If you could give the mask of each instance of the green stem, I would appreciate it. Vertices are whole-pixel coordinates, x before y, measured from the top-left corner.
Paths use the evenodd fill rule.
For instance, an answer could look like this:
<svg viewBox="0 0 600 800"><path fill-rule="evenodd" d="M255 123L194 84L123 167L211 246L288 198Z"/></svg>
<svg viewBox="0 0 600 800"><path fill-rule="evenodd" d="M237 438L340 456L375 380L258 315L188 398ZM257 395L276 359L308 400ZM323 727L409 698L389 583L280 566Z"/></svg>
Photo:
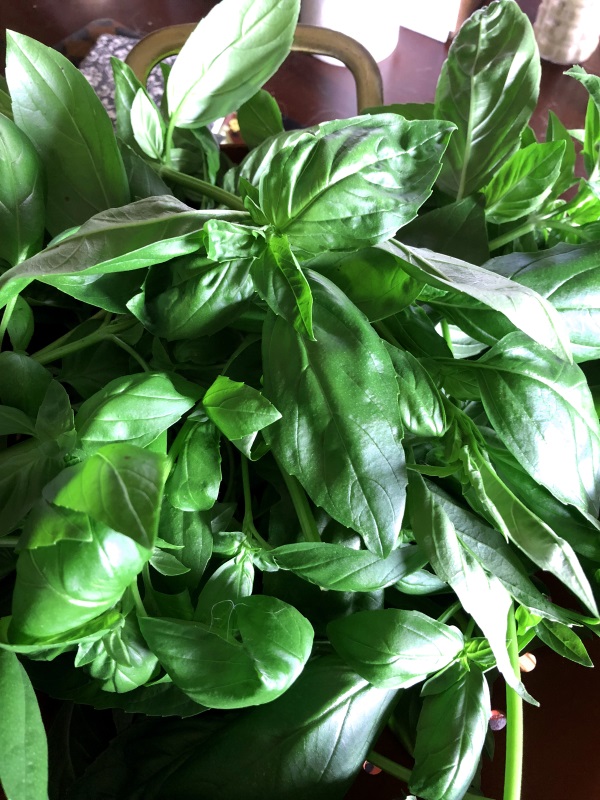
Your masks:
<svg viewBox="0 0 600 800"><path fill-rule="evenodd" d="M112 336L117 333L121 333L137 324L136 320L132 318L127 318L113 323L73 342L60 346L49 346L31 356L34 360L43 365L59 359L78 351L94 345Z"/></svg>
<svg viewBox="0 0 600 800"><path fill-rule="evenodd" d="M505 775L503 800L520 800L521 796L522 769L523 765L523 701L516 691L506 684L506 710L507 722ZM519 651L514 610L512 605L508 614L507 644L511 665L516 676L520 679L519 658Z"/></svg>
<svg viewBox="0 0 600 800"><path fill-rule="evenodd" d="M248 459L242 455L241 458L242 482L243 486L244 506L245 506L243 522L242 526L244 533L248 533L265 549L270 550L274 548L263 538L255 527L252 511L252 501L249 476Z"/></svg>
<svg viewBox="0 0 600 800"><path fill-rule="evenodd" d="M447 608L436 620L441 623L445 623L453 617L462 607L461 602L456 600L452 605Z"/></svg>
<svg viewBox="0 0 600 800"><path fill-rule="evenodd" d="M521 236L531 232L536 228L537 220L533 222L529 221L515 229L494 239L489 242L489 247L490 251L496 250L513 241Z"/></svg>
<svg viewBox="0 0 600 800"><path fill-rule="evenodd" d="M141 367L143 371L147 373L150 372L150 368L146 361L128 344L114 334L109 334L105 337L111 341L112 341L129 354Z"/></svg>
<svg viewBox="0 0 600 800"><path fill-rule="evenodd" d="M0 539L0 548L14 548L18 545L19 537L13 537L7 536Z"/></svg>
<svg viewBox="0 0 600 800"><path fill-rule="evenodd" d="M189 419L183 423L168 451L167 456L169 464L169 472L171 471L190 431L194 426L194 421Z"/></svg>
<svg viewBox="0 0 600 800"><path fill-rule="evenodd" d="M143 617L148 616L141 597L137 581L137 577L129 586L129 588L132 594L136 608L138 617L142 616Z"/></svg>
<svg viewBox="0 0 600 800"><path fill-rule="evenodd" d="M84 325L95 319L103 317L102 323L95 332L96 333L107 326L111 320L112 314L103 310L90 317L82 323L69 331L48 345L36 352L32 357L38 358L43 356L61 346L76 335L77 331Z"/></svg>
<svg viewBox="0 0 600 800"><path fill-rule="evenodd" d="M367 761L379 768L406 784L410 782L411 770L372 750L367 755ZM463 800L490 800L484 796L468 792L463 796Z"/></svg>
<svg viewBox="0 0 600 800"><path fill-rule="evenodd" d="M231 209L245 212L246 210L242 200L235 195L223 189L203 180L187 175L167 166L161 166L156 169L161 177L176 183L181 186L196 192L212 199L218 204Z"/></svg>
<svg viewBox="0 0 600 800"><path fill-rule="evenodd" d="M9 300L5 308L0 325L0 351L1 349L2 343L18 298L18 295L17 295L10 300Z"/></svg>
<svg viewBox="0 0 600 800"><path fill-rule="evenodd" d="M305 540L311 542L320 542L321 538L318 530L307 498L305 492L296 478L287 474L276 458L276 461L289 493L297 515L303 535Z"/></svg>

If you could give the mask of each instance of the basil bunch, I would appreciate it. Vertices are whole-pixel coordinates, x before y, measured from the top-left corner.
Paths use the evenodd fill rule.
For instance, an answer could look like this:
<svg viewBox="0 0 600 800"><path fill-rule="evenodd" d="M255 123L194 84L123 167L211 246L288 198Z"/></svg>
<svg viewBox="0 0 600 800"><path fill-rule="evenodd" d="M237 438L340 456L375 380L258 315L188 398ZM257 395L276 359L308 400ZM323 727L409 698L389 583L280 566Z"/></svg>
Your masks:
<svg viewBox="0 0 600 800"><path fill-rule="evenodd" d="M299 0L224 0L199 25L166 76L165 98L158 108L126 64L115 62L117 135L88 83L62 56L21 34L9 33L6 84L0 91L0 549L0 745L0 780L10 800L211 797L253 800L342 797L387 721L414 755L413 772L394 769L425 800L473 798L490 715L489 678L497 669L506 681L511 710L532 699L520 679L517 654L535 639L577 662L590 665L580 634L598 631L600 464L599 387L600 79L574 67L571 73L591 94L584 132L568 132L552 114L545 143L527 125L537 101L540 66L531 26L513 0L497 0L467 21L449 51L433 104L394 106L288 133L264 84L290 51ZM220 152L206 124L237 109L250 154L236 167ZM53 742L86 742L97 718L90 708L114 709L121 733L105 748L58 750ZM46 739L33 688L75 704L76 713L59 712L50 730L50 777ZM550 572L573 596L568 608L551 602L542 573ZM575 179L575 139L582 139L587 179ZM507 758L519 750L513 734Z"/></svg>

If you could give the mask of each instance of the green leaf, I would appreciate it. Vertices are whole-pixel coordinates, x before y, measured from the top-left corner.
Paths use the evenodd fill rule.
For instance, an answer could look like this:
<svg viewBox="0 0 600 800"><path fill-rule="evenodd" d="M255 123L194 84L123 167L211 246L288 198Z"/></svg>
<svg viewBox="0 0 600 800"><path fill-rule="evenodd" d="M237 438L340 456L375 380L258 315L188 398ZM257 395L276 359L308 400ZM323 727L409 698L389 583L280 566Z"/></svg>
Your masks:
<svg viewBox="0 0 600 800"><path fill-rule="evenodd" d="M202 401L202 405L208 416L224 435L230 441L239 439L262 430L281 418L281 414L273 404L257 390L243 383L234 381L221 374L207 390Z"/></svg>
<svg viewBox="0 0 600 800"><path fill-rule="evenodd" d="M34 144L44 165L48 185L47 226L52 236L84 222L98 212L125 205L129 200L128 184L110 120L97 96L85 77L63 56L56 51L22 34L11 32L7 34L7 79L10 89L15 122Z"/></svg>
<svg viewBox="0 0 600 800"><path fill-rule="evenodd" d="M151 567L164 576L171 577L184 575L190 572L190 568L186 567L176 556L170 553L166 553L156 547L150 560Z"/></svg>
<svg viewBox="0 0 600 800"><path fill-rule="evenodd" d="M395 103L364 109L364 113L374 114L387 113L394 113L399 115L408 120L430 120L435 119L434 108L434 103Z"/></svg>
<svg viewBox="0 0 600 800"><path fill-rule="evenodd" d="M234 607L252 595L255 572L252 559L247 552L243 551L239 554L220 565L211 576L202 589L200 593L194 615L195 620L209 626L212 630L221 629L222 635L227 635Z"/></svg>
<svg viewBox="0 0 600 800"><path fill-rule="evenodd" d="M45 640L52 639L60 641L68 638L71 631L98 617L119 601L127 586L134 580L150 557L151 551L138 545L131 537L118 533L104 525L90 520L92 538L89 542L64 539L51 546L22 550L17 563L17 577L13 595L12 616L9 632L10 642L37 643L42 646Z"/></svg>
<svg viewBox="0 0 600 800"><path fill-rule="evenodd" d="M559 177L555 184L554 189L556 195L559 195L578 182L575 174L576 152L573 138L565 127L553 111L549 109L548 114L548 123L546 131L546 142L565 142L565 147L561 163Z"/></svg>
<svg viewBox="0 0 600 800"><path fill-rule="evenodd" d="M324 589L348 592L361 592L378 590L392 585L425 564L425 557L419 549L413 545L402 545L394 550L383 560L369 551L357 550L338 544L323 542L319 543L301 542L295 544L283 545L270 551L269 555L281 569L288 570Z"/></svg>
<svg viewBox="0 0 600 800"><path fill-rule="evenodd" d="M526 126L537 102L541 70L538 52L532 28L528 19L513 0L500 0L471 15L454 39L437 85L435 103L435 117L453 122L458 127L451 139L439 182L439 187L460 199L480 189L519 145L521 133Z"/></svg>
<svg viewBox="0 0 600 800"><path fill-rule="evenodd" d="M429 251L408 247L394 240L382 246L386 251L391 252L403 259L403 268L415 278L439 289L460 292L503 314L515 327L526 333L535 341L549 348L559 357L568 361L572 360L568 335L558 313L551 304L532 290L487 270L447 256L438 255Z"/></svg>
<svg viewBox="0 0 600 800"><path fill-rule="evenodd" d="M375 611L364 611L330 622L327 630L329 638L339 655L361 676L377 687L391 689L407 688L420 682L430 675L449 665L462 651L464 644L462 635L456 628L447 626L417 611L406 611L395 609L386 609Z"/></svg>
<svg viewBox="0 0 600 800"><path fill-rule="evenodd" d="M35 149L25 134L9 119L0 113L0 258L13 266L35 254L41 248L45 225L45 190L42 163Z"/></svg>
<svg viewBox="0 0 600 800"><path fill-rule="evenodd" d="M508 335L475 362L475 368L485 410L495 430L508 449L529 474L563 502L597 516L600 503L600 426L584 373L577 365L568 364L516 331Z"/></svg>
<svg viewBox="0 0 600 800"><path fill-rule="evenodd" d="M276 457L288 473L297 477L314 502L342 524L360 533L370 551L381 557L389 555L396 542L404 511L406 479L398 407L398 388L394 369L384 345L364 317L340 290L323 277L311 272L308 276L314 300L313 317L316 342L301 337L286 321L273 315L267 317L263 338L264 393L282 413L282 419L266 431L266 435Z"/></svg>
<svg viewBox="0 0 600 800"><path fill-rule="evenodd" d="M251 149L257 146L270 137L278 134L284 131L281 112L275 98L268 92L261 89L238 109L237 117L243 139L247 146Z"/></svg>
<svg viewBox="0 0 600 800"><path fill-rule="evenodd" d="M184 511L209 510L216 502L221 482L221 472L220 437L218 429L210 420L195 419L189 421L189 428L178 456L175 468L167 484L167 494L172 505Z"/></svg>
<svg viewBox="0 0 600 800"><path fill-rule="evenodd" d="M599 612L588 580L571 546L531 511L504 485L485 458L479 457L475 460L465 453L464 464L469 480L476 490L479 503L483 503L495 526L540 568L553 574L579 598L595 616Z"/></svg>
<svg viewBox="0 0 600 800"><path fill-rule="evenodd" d="M171 124L180 127L198 127L230 113L252 97L275 72L288 54L291 46L299 11L299 0L231 0L224 6L217 6L201 21L182 48L170 72L166 90Z"/></svg>
<svg viewBox="0 0 600 800"><path fill-rule="evenodd" d="M491 711L489 689L482 671L471 663L469 670L463 670L457 680L439 693L426 693L419 717L414 755L416 762L409 781L411 791L430 800L461 800L467 792L476 772L485 740Z"/></svg>
<svg viewBox="0 0 600 800"><path fill-rule="evenodd" d="M569 627L561 623L543 619L535 628L535 633L540 640L561 656L581 665L589 667L594 666L589 656L583 643L577 634Z"/></svg>
<svg viewBox="0 0 600 800"><path fill-rule="evenodd" d="M405 244L416 247L425 248L441 253L478 265L482 264L489 259L489 249L484 208L480 198L468 197L459 201L436 208L420 215L401 230L400 239Z"/></svg>
<svg viewBox="0 0 600 800"><path fill-rule="evenodd" d="M559 177L566 145L564 141L530 144L518 151L495 172L491 180L482 190L486 203L486 217L489 221L499 224L514 221L538 211L553 193L555 184Z"/></svg>
<svg viewBox="0 0 600 800"><path fill-rule="evenodd" d="M213 550L213 540L209 521L202 515L196 513L182 511L173 507L166 499L162 504L159 528L159 535L172 544L182 548L177 551L178 559L191 570L182 578L182 584L196 590L203 575Z"/></svg>
<svg viewBox="0 0 600 800"><path fill-rule="evenodd" d="M163 196L141 200L124 207L100 213L80 227L78 231L0 276L0 305L4 305L6 301L34 279L44 280L52 285L54 277L81 274L101 275L139 269L164 262L175 257L196 251L199 247L204 222L215 217L239 219L239 212L210 212L194 211L173 197Z"/></svg>
<svg viewBox="0 0 600 800"><path fill-rule="evenodd" d="M157 669L158 660L149 649L141 634L135 615L131 613L125 618L123 626L106 634L103 638L92 643L80 645L75 660L75 666L85 666L86 671L99 682L101 688L104 692L127 693L136 689L150 680Z"/></svg>
<svg viewBox="0 0 600 800"><path fill-rule="evenodd" d="M42 442L32 439L14 445L0 452L0 535L4 535L14 530L22 521L38 498L44 486L60 472L64 465L64 450L55 442Z"/></svg>
<svg viewBox="0 0 600 800"><path fill-rule="evenodd" d="M380 249L369 248L341 257L330 266L318 269L343 291L354 304L372 321L384 319L403 310L417 298L422 288L422 283L411 277L404 271L398 258Z"/></svg>
<svg viewBox="0 0 600 800"><path fill-rule="evenodd" d="M33 335L34 331L34 317L31 308L27 302L22 296L17 297L8 323L7 330L12 346L14 350L26 350Z"/></svg>
<svg viewBox="0 0 600 800"><path fill-rule="evenodd" d="M551 303L559 313L570 339L575 360L579 362L600 358L600 268L596 259L597 244L572 245L562 243L552 248L536 253L525 254L515 253L493 259L486 264L487 268L532 289ZM509 330L492 330L496 338L502 338ZM467 313L472 317L481 313L475 309L469 309Z"/></svg>
<svg viewBox="0 0 600 800"><path fill-rule="evenodd" d="M399 408L401 421L405 430L417 436L430 437L440 437L445 433L447 426L446 415L441 396L432 378L423 366L410 352L402 350L386 343L386 347L396 371L399 390Z"/></svg>
<svg viewBox="0 0 600 800"><path fill-rule="evenodd" d="M585 169L590 180L590 186L596 195L598 195L598 184L600 180L599 172L600 164L600 153L598 146L600 139L600 81L597 75L588 74L583 67L576 65L564 73L579 81L589 93L589 98L585 121L585 131L583 151Z"/></svg>
<svg viewBox="0 0 600 800"><path fill-rule="evenodd" d="M254 288L275 314L284 318L300 333L314 340L312 321L312 294L307 280L290 246L286 236L277 235L267 238L267 246L252 264L251 272Z"/></svg>
<svg viewBox="0 0 600 800"><path fill-rule="evenodd" d="M112 55L110 61L115 85L114 98L116 117L116 130L118 138L137 154L140 150L134 135L131 112L135 98L139 90L145 91L144 87L128 64Z"/></svg>
<svg viewBox="0 0 600 800"><path fill-rule="evenodd" d="M92 523L87 515L54 505L41 498L35 504L27 516L19 542L19 549L33 549L51 546L62 540L79 541L92 541L93 537Z"/></svg>
<svg viewBox="0 0 600 800"><path fill-rule="evenodd" d="M174 380L164 373L139 373L133 375L116 378L82 404L75 419L75 425L84 450L90 454L105 444L120 441L146 447L162 433L176 423L194 404L199 398L200 393L195 386L180 379Z"/></svg>
<svg viewBox="0 0 600 800"><path fill-rule="evenodd" d="M160 161L164 147L166 130L165 123L159 111L143 88L137 91L131 107L131 122L133 135L140 148L149 158Z"/></svg>
<svg viewBox="0 0 600 800"><path fill-rule="evenodd" d="M139 155L127 144L119 140L119 148L126 172L132 201L163 195L171 195L171 190L146 160Z"/></svg>
<svg viewBox="0 0 600 800"><path fill-rule="evenodd" d="M397 229L414 218L419 208L429 195L440 168L440 162L452 128L443 121L407 121L400 117L389 115L364 116L338 122L327 123L307 130L291 144L273 155L263 167L258 189L260 211L277 232L286 234L292 247L310 254L319 254L326 250L354 250L384 241L394 235Z"/></svg>
<svg viewBox="0 0 600 800"><path fill-rule="evenodd" d="M311 652L314 631L307 620L294 608L272 597L251 596L235 607L230 621L231 631L236 631L239 638L224 638L209 627L198 623L145 617L139 620L143 635L176 685L197 702L215 708L239 708L269 702L284 693L300 674Z"/></svg>
<svg viewBox="0 0 600 800"><path fill-rule="evenodd" d="M48 750L45 731L34 690L25 670L15 654L0 649L0 703L2 707L2 714L0 718L0 748L2 755L0 762L0 781L7 797L16 800L48 800Z"/></svg>
<svg viewBox="0 0 600 800"><path fill-rule="evenodd" d="M0 436L6 436L15 434L34 435L35 431L33 421L24 412L10 406L0 406Z"/></svg>
<svg viewBox="0 0 600 800"><path fill-rule="evenodd" d="M427 487L432 494L436 506L440 507L453 525L461 546L469 552L489 574L495 576L518 602L539 614L555 621L570 622L569 613L550 602L536 587L529 578L528 574L515 551L501 534L490 527L478 516L457 504L451 497L433 483L426 482Z"/></svg>
<svg viewBox="0 0 600 800"><path fill-rule="evenodd" d="M459 539L452 522L420 476L411 472L409 478L410 514L414 536L439 578L451 586L466 612L473 618L492 648L498 668L507 683L528 701L535 703L515 675L506 646L508 615L511 606L511 596L495 575L487 572Z"/></svg>
<svg viewBox="0 0 600 800"><path fill-rule="evenodd" d="M131 538L141 546L152 549L157 532L160 506L166 474L166 457L157 454L126 443L107 444L73 470L69 470L47 489L45 496L57 505L88 514L94 519Z"/></svg>

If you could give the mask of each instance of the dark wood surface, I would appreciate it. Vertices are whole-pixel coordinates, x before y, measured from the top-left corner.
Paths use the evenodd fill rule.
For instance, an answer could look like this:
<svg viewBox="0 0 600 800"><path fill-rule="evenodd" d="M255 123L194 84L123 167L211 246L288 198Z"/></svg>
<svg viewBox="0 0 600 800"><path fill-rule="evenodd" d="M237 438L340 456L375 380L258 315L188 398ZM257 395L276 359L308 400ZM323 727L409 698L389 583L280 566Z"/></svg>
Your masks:
<svg viewBox="0 0 600 800"><path fill-rule="evenodd" d="M595 724L600 695L600 683L594 671L566 662L552 653L539 654L539 666L527 679L527 687L542 703L541 709L526 708L526 755L523 800L564 800L576 797L591 799L600 797L600 762L594 753L597 740ZM215 5L214 0L103 0L0 0L0 47L4 47L4 29L14 29L53 45L93 20L111 18L143 34L169 24L196 21ZM281 104L286 115L305 125L337 117L350 116L356 112L353 79L347 70L325 64L308 55L292 54L269 86ZM447 46L402 29L394 54L380 64L386 103L432 101L439 72L447 53ZM575 81L563 75L565 67L544 63L540 101L533 118L533 126L540 136L545 130L548 109L553 109L568 128L583 127L587 93ZM368 797L386 800L404 797L400 785L384 775L371 776L363 774L348 797L357 800ZM495 766L485 766L483 787L488 796L497 800L502 796L502 761L504 732L496 735L497 757ZM520 0L520 5L533 20L540 0ZM596 52L584 66L591 72L600 75L600 51ZM595 661L600 663L600 642L596 639L591 649ZM381 745L393 757L395 745L389 739ZM504 708L501 691L495 697L496 708Z"/></svg>

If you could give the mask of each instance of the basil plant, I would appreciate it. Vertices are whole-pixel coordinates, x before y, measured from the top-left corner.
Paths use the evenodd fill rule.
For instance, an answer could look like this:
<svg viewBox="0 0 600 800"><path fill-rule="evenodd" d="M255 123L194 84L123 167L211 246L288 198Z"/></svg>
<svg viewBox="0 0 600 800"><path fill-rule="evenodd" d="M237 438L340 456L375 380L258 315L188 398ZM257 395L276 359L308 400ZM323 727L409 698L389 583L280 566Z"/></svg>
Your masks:
<svg viewBox="0 0 600 800"><path fill-rule="evenodd" d="M188 800L342 799L365 759L384 767L425 800L480 798L479 764L490 747L490 686L497 677L507 685L507 800L519 798L522 701L536 704L519 672L519 654L541 644L590 667L584 641L599 630L600 523L600 79L575 66L569 73L590 93L584 131L568 131L551 112L544 142L527 126L539 94L540 63L531 26L514 0L497 0L468 19L449 50L432 103L366 109L358 116L287 132L274 99L262 88L290 51L300 0L222 0L194 31L165 78L164 99L159 107L126 64L115 60L117 132L87 81L62 55L23 35L9 32L6 77L0 87L0 517L0 779L9 800ZM231 164L210 134L209 123L236 110L250 151L240 165ZM409 751L411 770L389 761L372 749L386 723ZM586 178L574 177L576 154L581 148Z"/></svg>

